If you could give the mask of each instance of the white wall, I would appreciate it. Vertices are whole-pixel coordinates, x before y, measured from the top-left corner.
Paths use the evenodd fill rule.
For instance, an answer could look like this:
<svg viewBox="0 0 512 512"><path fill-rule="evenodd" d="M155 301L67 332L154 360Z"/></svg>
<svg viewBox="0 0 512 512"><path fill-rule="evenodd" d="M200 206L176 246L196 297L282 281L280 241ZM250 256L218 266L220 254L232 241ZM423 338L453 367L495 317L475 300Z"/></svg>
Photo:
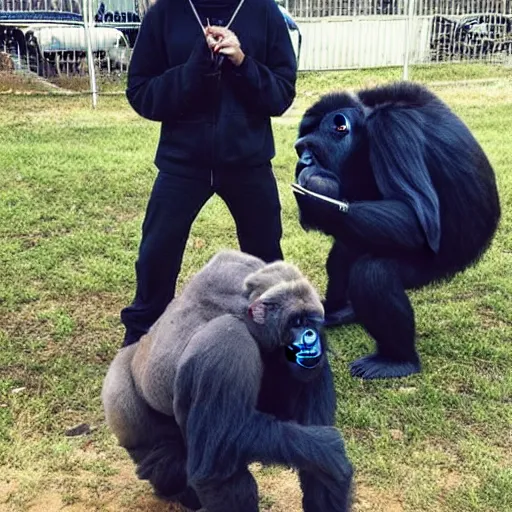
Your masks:
<svg viewBox="0 0 512 512"><path fill-rule="evenodd" d="M339 69L366 67L403 66L407 21L407 17L396 16L372 17L344 17L313 19L296 19L303 37L299 69L306 70ZM431 15L423 17L415 17L412 22L410 64L428 61L429 45L432 19Z"/></svg>

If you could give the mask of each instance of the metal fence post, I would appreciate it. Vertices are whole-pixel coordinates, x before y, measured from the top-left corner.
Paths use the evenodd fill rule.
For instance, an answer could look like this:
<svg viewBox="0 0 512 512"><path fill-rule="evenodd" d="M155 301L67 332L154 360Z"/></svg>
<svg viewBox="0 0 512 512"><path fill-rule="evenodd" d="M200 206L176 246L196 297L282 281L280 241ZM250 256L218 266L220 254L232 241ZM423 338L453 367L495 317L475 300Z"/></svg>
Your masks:
<svg viewBox="0 0 512 512"><path fill-rule="evenodd" d="M415 0L408 0L408 13L406 21L405 44L404 55L403 76L403 80L409 80L409 65L410 55L411 41L413 22L414 18Z"/></svg>
<svg viewBox="0 0 512 512"><path fill-rule="evenodd" d="M89 74L90 88L92 95L92 107L96 109L97 103L97 88L94 64L94 55L93 55L91 39L90 28L94 26L94 20L92 12L92 0L83 0L83 17L87 48L88 60Z"/></svg>

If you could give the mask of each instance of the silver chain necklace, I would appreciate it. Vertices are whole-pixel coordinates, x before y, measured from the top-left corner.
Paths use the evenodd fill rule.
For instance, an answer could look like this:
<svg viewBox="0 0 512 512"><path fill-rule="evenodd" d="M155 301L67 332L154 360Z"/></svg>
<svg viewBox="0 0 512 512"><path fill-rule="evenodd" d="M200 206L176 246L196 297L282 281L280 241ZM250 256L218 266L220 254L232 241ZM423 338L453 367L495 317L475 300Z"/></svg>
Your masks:
<svg viewBox="0 0 512 512"><path fill-rule="evenodd" d="M243 5L245 1L246 0L241 0L238 5L228 23L225 28L228 30ZM194 5L192 0L189 0L189 3L194 14L203 32L205 27L204 27L202 23L199 15ZM208 24L209 26L209 21Z"/></svg>

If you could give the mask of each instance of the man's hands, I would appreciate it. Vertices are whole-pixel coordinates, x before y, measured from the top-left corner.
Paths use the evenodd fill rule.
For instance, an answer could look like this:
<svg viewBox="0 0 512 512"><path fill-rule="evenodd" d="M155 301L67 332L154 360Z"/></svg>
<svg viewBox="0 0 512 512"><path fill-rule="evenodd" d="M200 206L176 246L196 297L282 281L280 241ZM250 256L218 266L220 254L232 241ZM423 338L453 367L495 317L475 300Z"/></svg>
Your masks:
<svg viewBox="0 0 512 512"><path fill-rule="evenodd" d="M240 42L235 34L231 30L218 26L208 26L205 30L205 34L208 45L214 54L220 54L225 56L237 67L241 65L244 60L245 55L241 48Z"/></svg>

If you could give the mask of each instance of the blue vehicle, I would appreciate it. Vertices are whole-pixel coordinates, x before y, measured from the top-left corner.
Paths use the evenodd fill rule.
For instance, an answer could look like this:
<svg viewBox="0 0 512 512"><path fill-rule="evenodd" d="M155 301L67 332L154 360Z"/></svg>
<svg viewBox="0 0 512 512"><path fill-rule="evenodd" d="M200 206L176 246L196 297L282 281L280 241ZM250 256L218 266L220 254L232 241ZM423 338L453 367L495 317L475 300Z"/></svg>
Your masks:
<svg viewBox="0 0 512 512"><path fill-rule="evenodd" d="M290 14L284 6L284 0L275 0L285 20L290 34L296 55L297 61L299 61L302 42L302 35L299 28L297 24Z"/></svg>

